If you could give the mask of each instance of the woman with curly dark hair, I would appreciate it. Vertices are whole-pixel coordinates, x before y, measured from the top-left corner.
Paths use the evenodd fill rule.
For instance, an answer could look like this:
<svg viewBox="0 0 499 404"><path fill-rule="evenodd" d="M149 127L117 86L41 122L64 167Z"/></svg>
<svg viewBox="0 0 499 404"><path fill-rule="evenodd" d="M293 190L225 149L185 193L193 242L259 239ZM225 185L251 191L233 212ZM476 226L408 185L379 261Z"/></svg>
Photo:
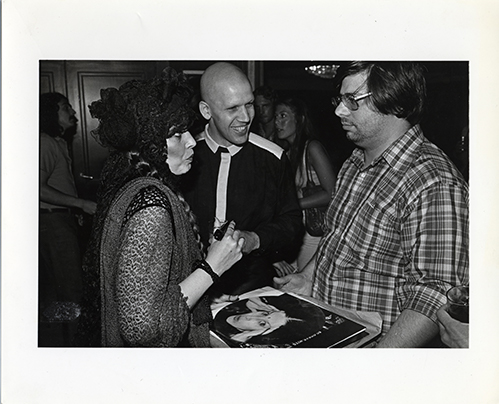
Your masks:
<svg viewBox="0 0 499 404"><path fill-rule="evenodd" d="M204 261L199 234L194 215L178 190L178 177L191 169L195 141L188 131L193 122L194 116L189 104L192 92L184 76L167 67L160 77L145 81L129 81L118 89L110 88L101 91L101 99L88 106L92 116L100 121L94 133L99 142L110 149L110 154L102 173L102 182L91 240L84 264L87 288L81 322L79 345L171 347L178 346L209 346L209 324L211 316L207 300L204 293L222 274L241 258L241 249L244 242L232 223L222 240L211 243Z"/></svg>

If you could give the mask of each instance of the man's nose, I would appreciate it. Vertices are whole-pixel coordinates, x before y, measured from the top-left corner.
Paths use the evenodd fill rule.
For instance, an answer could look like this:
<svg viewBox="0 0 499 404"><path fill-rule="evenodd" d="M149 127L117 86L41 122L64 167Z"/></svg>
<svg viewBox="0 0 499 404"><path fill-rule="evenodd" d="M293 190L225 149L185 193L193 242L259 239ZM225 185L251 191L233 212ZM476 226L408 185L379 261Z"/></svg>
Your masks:
<svg viewBox="0 0 499 404"><path fill-rule="evenodd" d="M244 108L241 108L241 111L239 116L239 120L243 122L247 122L250 121L250 113L246 107L242 107Z"/></svg>
<svg viewBox="0 0 499 404"><path fill-rule="evenodd" d="M350 111L344 105L341 101L335 109L335 115L339 117L348 115Z"/></svg>

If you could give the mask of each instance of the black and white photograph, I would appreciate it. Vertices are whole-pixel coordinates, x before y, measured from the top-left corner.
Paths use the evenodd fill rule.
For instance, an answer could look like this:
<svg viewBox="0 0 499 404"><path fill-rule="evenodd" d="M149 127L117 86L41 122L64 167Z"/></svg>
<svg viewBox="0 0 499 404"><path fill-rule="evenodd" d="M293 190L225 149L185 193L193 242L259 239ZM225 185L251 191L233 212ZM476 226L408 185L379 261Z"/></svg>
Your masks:
<svg viewBox="0 0 499 404"><path fill-rule="evenodd" d="M120 5L96 2L14 0L2 3L2 403L153 402L232 403L235 386L248 382L263 389L260 394L242 397L240 402L323 402L334 386L334 397L342 402L498 402L494 313L497 269L495 192L499 192L492 119L497 115L497 28L493 16L499 15L496 5L443 0L403 6L390 0L376 5L366 0L355 7L322 1L229 4L129 2ZM267 391L270 378L280 391Z"/></svg>
<svg viewBox="0 0 499 404"><path fill-rule="evenodd" d="M210 62L202 61L50 61L40 61L40 87L39 346L209 347L205 318L204 335L191 322L209 301L223 294L238 295L261 287L280 286L284 291L301 292L293 280L306 274L308 295L344 308L381 313L384 323L380 342L388 347L467 347L467 326L450 320L445 307L437 317L437 310L447 304L446 292L453 286L468 286L469 62L349 61ZM391 325L398 326L408 312L400 308L407 307L432 321L415 329L414 340L389 340ZM226 223L230 231L218 241L213 235ZM363 117L361 105L376 114ZM359 150L363 153L364 167L359 170ZM401 170L387 170L399 163ZM379 117L391 117L392 125ZM402 327L408 331L414 319ZM312 283L313 277L327 285Z"/></svg>

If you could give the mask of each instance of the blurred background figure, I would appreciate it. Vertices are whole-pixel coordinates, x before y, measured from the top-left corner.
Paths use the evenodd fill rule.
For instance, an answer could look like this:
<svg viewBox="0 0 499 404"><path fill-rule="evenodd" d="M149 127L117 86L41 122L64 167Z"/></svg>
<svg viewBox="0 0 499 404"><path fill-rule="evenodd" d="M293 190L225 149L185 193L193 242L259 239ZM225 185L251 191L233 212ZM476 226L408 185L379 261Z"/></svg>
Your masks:
<svg viewBox="0 0 499 404"><path fill-rule="evenodd" d="M82 289L81 270L81 257L78 234L79 230L75 214L83 212L93 214L96 208L95 202L79 198L77 192L72 171L68 145L76 131L77 120L74 110L64 95L54 92L40 95L39 113L40 147L40 188L39 243L39 307L42 314L41 321L55 322L75 320L78 316ZM41 341L43 346L47 341Z"/></svg>
<svg viewBox="0 0 499 404"><path fill-rule="evenodd" d="M309 208L326 208L331 200L336 181L336 174L327 152L324 147L315 137L312 123L309 117L307 106L302 100L295 98L288 98L277 102L276 107L275 122L277 139L286 143L287 154L291 164L294 175L299 204L302 210ZM312 235L306 232L296 261L291 267L284 262L280 262L277 266L278 271L285 273L300 271L310 260L315 253L322 236ZM310 179L315 185L320 186L317 193L304 197L302 190L307 184Z"/></svg>
<svg viewBox="0 0 499 404"><path fill-rule="evenodd" d="M274 123L275 113L275 104L277 100L277 93L270 87L265 85L256 88L254 91L255 118L251 127L250 131L272 141L275 141L275 127Z"/></svg>

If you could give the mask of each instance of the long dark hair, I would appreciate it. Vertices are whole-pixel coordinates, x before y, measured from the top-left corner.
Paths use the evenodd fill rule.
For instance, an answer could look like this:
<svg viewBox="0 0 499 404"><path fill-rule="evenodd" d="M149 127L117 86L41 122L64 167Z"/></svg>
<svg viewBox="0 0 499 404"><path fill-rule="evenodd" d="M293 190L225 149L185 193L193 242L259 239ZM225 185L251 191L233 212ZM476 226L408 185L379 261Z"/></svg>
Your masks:
<svg viewBox="0 0 499 404"><path fill-rule="evenodd" d="M39 131L45 133L52 137L63 136L63 129L59 123L59 118L58 114L59 108L59 102L66 100L67 102L67 97L57 92L50 93L47 93L40 95L39 106Z"/></svg>
<svg viewBox="0 0 499 404"><path fill-rule="evenodd" d="M296 98L285 98L287 99L278 100L275 106L282 105L289 107L293 113L296 121L296 132L294 142L290 145L289 154L290 163L295 174L302 171L302 165L303 155L307 141L315 139L314 128L308 112L308 108L305 102Z"/></svg>

